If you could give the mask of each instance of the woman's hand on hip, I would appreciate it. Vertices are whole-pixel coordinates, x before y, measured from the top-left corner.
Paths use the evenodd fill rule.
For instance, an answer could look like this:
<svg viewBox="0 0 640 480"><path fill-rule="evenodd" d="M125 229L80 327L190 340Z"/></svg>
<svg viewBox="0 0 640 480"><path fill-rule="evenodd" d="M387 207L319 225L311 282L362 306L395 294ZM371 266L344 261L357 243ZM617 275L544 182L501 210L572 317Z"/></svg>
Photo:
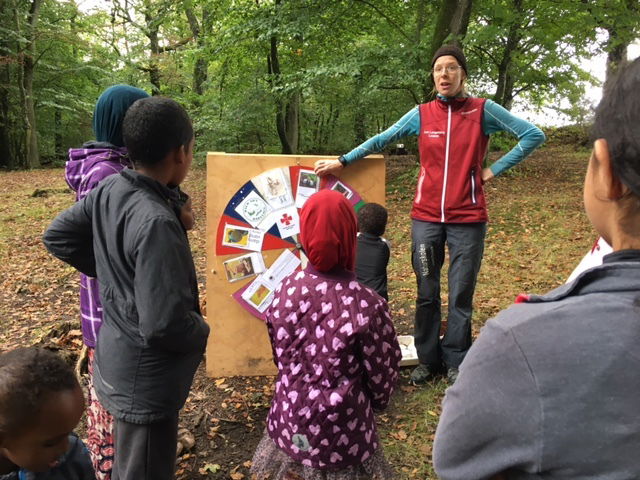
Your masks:
<svg viewBox="0 0 640 480"><path fill-rule="evenodd" d="M490 168L483 168L481 174L481 178L483 183L485 183L495 177L494 176L494 175Z"/></svg>
<svg viewBox="0 0 640 480"><path fill-rule="evenodd" d="M334 174L338 172L344 168L341 162L337 159L329 159L325 160L320 160L316 161L314 165L314 169L315 173L321 176L324 176L328 174Z"/></svg>

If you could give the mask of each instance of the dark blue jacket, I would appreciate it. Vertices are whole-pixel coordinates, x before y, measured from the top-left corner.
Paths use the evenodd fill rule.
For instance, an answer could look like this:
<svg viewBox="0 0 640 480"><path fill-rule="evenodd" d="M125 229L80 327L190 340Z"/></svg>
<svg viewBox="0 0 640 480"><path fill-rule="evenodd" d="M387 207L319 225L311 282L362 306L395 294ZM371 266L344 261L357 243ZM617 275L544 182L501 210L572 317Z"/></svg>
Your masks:
<svg viewBox="0 0 640 480"><path fill-rule="evenodd" d="M379 295L388 300L387 268L390 256L390 250L388 242L384 238L367 233L359 232L357 239L356 259L355 270L358 281L375 290Z"/></svg>
<svg viewBox="0 0 640 480"><path fill-rule="evenodd" d="M39 473L35 473L21 469L4 475L0 475L0 480L95 480L95 476L88 450L84 444L74 433L69 436L69 449L60 460L59 465L48 471Z"/></svg>

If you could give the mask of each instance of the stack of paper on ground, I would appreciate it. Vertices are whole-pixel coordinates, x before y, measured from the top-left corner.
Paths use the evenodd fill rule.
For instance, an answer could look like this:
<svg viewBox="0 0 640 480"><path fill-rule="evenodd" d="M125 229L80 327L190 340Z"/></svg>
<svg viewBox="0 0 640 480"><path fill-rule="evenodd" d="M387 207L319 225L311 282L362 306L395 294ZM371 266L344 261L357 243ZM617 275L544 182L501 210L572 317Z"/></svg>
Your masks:
<svg viewBox="0 0 640 480"><path fill-rule="evenodd" d="M401 366L418 365L418 360L417 351L414 342L414 337L410 335L402 335L398 336L398 340L401 350L402 358L400 364Z"/></svg>
<svg viewBox="0 0 640 480"><path fill-rule="evenodd" d="M294 272L300 264L300 259L293 254L290 250L284 250L282 253L266 271L260 275L243 290L241 290L233 295L244 307L258 312L260 318L264 318L264 312L271 303L275 291L285 277Z"/></svg>

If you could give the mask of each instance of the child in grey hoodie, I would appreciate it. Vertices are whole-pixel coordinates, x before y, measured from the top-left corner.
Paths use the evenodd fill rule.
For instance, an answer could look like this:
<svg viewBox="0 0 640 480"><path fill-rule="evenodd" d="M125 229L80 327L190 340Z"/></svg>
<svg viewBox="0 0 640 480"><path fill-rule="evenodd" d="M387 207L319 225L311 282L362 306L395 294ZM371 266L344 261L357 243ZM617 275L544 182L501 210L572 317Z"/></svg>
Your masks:
<svg viewBox="0 0 640 480"><path fill-rule="evenodd" d="M640 417L637 412L640 392L640 237L640 58L621 71L608 88L597 110L592 135L595 140L585 179L584 200L586 213L598 234L613 248L613 252L604 256L602 265L586 270L575 279L543 296L520 295L516 304L488 321L461 366L459 378L447 392L434 443L434 467L442 480L507 479L589 479L610 480L637 479L640 471Z"/></svg>

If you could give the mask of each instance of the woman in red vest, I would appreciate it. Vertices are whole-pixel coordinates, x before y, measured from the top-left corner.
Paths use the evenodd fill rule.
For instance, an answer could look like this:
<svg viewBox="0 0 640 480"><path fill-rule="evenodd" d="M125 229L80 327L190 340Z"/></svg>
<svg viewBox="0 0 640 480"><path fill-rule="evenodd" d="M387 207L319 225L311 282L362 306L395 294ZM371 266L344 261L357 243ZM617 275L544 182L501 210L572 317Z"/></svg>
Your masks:
<svg viewBox="0 0 640 480"><path fill-rule="evenodd" d="M418 136L421 166L412 212L412 261L417 280L417 292L415 326L415 341L420 364L411 374L413 384L425 384L444 369L450 382L457 378L458 368L471 345L471 321L473 296L483 254L487 215L483 184L520 162L545 140L541 130L532 124L515 116L491 100L469 97L466 92L467 67L465 55L459 47L445 44L436 52L432 61L432 73L437 95L435 100L415 107L387 130L373 137L338 159L317 161L315 171L321 175L338 172L350 164L406 136ZM488 168L482 168L488 145L489 135L499 131L508 131L520 140L514 148ZM440 274L444 259L445 244L450 252L449 278L448 327L443 339L439 338L441 319Z"/></svg>

